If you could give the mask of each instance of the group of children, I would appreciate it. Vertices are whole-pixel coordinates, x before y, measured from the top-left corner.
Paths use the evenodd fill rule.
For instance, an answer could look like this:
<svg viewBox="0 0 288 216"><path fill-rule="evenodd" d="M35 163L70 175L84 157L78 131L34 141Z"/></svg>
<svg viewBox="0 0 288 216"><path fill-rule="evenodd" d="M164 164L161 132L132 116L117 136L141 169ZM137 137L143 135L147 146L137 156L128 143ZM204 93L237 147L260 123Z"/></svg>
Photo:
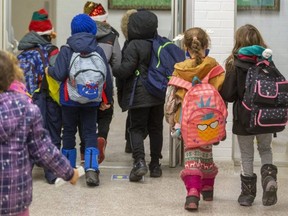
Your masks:
<svg viewBox="0 0 288 216"><path fill-rule="evenodd" d="M24 79L16 59L8 53L0 51L0 139L1 169L0 173L1 203L1 215L12 214L29 215L28 208L32 199L32 169L34 164L45 167L45 176L49 183L54 183L57 175L75 185L79 176L76 168L76 147L75 136L79 128L82 143L81 154L83 154L86 182L88 186L99 186L99 164L104 158L104 154L109 128L113 113L113 84L112 79L115 75L119 94L121 99L119 103L123 111L128 110L129 136L134 162L129 177L130 182L139 182L149 169L151 177L162 177L162 171L160 161L162 157L163 133L164 101L150 95L137 77L136 70L146 75L150 59L151 43L148 39L154 38L157 33L158 21L155 14L147 10L130 10L122 17L121 28L127 40L122 50L122 58L118 38L118 34L109 24L104 22L107 17L104 8L92 2L87 2L84 8L85 13L77 15L71 21L71 36L67 40L67 44L62 46L58 54L58 49L50 49L49 54L49 63L45 73L61 83L59 91L61 109L61 113L59 117L63 128L61 153L59 141L61 130L46 119L51 126L44 125L48 132L44 129L40 111L33 103L28 95L23 94L25 87L20 91L12 85L18 82L23 83ZM225 66L226 75L222 74L211 79L210 83L218 90L225 101L233 103L233 133L237 135L240 148L242 169L241 176L241 193L238 199L239 204L245 206L251 206L256 195L256 182L257 176L253 171L254 138L256 138L262 164L261 173L263 192L263 205L267 206L277 204L277 167L273 165L271 145L272 134L252 134L248 132L239 120L242 116L240 103L243 98L244 86L248 67L240 67L234 63L239 60L250 66L257 63L257 58L246 57L239 53L240 48L256 45L267 47L259 31L253 26L248 24L239 28L235 34L235 43L231 55L227 58ZM97 52L105 62L105 66L107 73L104 91L106 101L99 102L81 103L70 100L67 90L71 57L75 53L86 53ZM201 193L205 201L213 201L214 184L218 169L213 160L212 150L213 144L193 148L185 147L185 166L180 175L187 190L185 209L190 210L198 210ZM185 31L182 43L187 57L185 61L175 64L175 69L172 75L190 82L196 76L202 79L208 74L211 69L219 64L216 60L208 55L210 40L208 35L202 28L194 27ZM55 35L45 10L40 10L33 15L33 22L30 31L20 42L19 49L28 49L39 44L51 44L51 40ZM179 115L181 116L181 104L186 93L185 89L178 88L176 93L180 104L176 112L178 116L172 124L179 125ZM148 135L150 142L150 163L147 168L144 147L144 140ZM17 187L21 185L25 185L8 199L3 199L12 191L11 187ZM45 20L44 28L37 29L44 16ZM95 19L100 14L101 21ZM9 186L7 182L15 182ZM104 118L104 123L99 122Z"/></svg>

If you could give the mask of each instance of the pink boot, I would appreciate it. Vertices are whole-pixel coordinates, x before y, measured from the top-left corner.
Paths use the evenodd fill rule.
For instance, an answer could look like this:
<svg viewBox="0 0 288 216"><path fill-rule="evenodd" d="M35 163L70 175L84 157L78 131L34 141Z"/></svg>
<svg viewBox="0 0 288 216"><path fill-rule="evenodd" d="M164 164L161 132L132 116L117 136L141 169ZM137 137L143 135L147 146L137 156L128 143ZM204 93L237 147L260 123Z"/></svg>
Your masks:
<svg viewBox="0 0 288 216"><path fill-rule="evenodd" d="M204 174L203 176L202 183L202 189L201 193L203 197L203 200L208 201L213 201L213 196L214 186L215 176L217 175L218 171L218 169L215 169L213 173L208 174Z"/></svg>
<svg viewBox="0 0 288 216"><path fill-rule="evenodd" d="M212 179L202 179L202 185L203 185L201 193L203 197L203 200L208 201L213 201L214 182L215 178L210 178Z"/></svg>
<svg viewBox="0 0 288 216"><path fill-rule="evenodd" d="M183 170L181 173L181 177L184 182L187 192L186 201L184 207L185 209L190 211L197 210L199 205L200 195L202 185L201 184L202 173L198 170Z"/></svg>

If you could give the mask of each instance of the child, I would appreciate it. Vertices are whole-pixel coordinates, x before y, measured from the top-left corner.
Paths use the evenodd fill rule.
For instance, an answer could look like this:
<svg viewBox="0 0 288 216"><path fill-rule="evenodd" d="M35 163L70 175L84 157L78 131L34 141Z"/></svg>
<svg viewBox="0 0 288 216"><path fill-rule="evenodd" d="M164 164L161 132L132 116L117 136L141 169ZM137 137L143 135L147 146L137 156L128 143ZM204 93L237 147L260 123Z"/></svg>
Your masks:
<svg viewBox="0 0 288 216"><path fill-rule="evenodd" d="M91 1L87 1L84 6L84 13L88 14L96 23L97 27L97 31L96 38L99 45L103 50L105 54L110 68L117 67L121 64L121 50L118 39L119 38L119 34L112 26L107 23L108 13L101 4L96 3ZM99 164L104 160L105 156L105 150L107 143L107 139L113 115L114 109L114 100L110 107L107 109L104 99L100 106L97 114L98 134L98 147L100 152L98 160ZM81 140L80 147L81 159L84 159L85 144L82 138ZM111 70L111 77L113 78ZM80 128L79 133L81 130L81 126ZM105 95L102 96L105 97Z"/></svg>
<svg viewBox="0 0 288 216"><path fill-rule="evenodd" d="M244 113L245 108L240 104L243 99L246 76L248 68L256 64L259 57L261 58L262 52L267 47L258 29L252 25L248 24L238 28L235 34L235 44L230 55L226 61L226 76L221 93L223 99L229 102L233 102L233 125L232 132L237 135L241 156L241 163L242 169L240 177L241 177L241 186L242 190L238 200L239 204L243 206L251 206L256 196L256 188L257 176L253 171L254 149L254 140L256 137L258 150L261 158L261 162L262 166L261 170L263 193L262 201L264 206L274 205L277 201L277 176L277 167L273 165L271 148L272 134L251 134L245 130L245 126L241 123L241 119L247 118ZM256 45L263 47L262 51L257 53L251 46ZM243 54L239 49L247 51ZM254 55L247 55L246 53L254 53Z"/></svg>
<svg viewBox="0 0 288 216"><path fill-rule="evenodd" d="M129 136L132 147L134 163L129 176L129 181L137 182L141 180L142 178L148 171L145 159L144 140L148 133L150 141L150 151L151 161L149 165L150 177L162 177L162 170L159 161L162 157L163 133L163 118L164 114L163 110L164 100L163 101L149 94L136 75L135 72L137 70L141 71L141 75L147 75L147 70L150 60L150 55L153 44L146 39L153 39L157 32L158 22L157 16L149 10L141 10L133 13L128 16L123 16L121 23L125 25L123 33L126 32L128 37L126 38L129 42L126 47L122 59L122 65L118 68L113 68L113 75L118 79L125 81L125 85L123 87L121 105L123 111L129 110L129 119L130 123L129 128Z"/></svg>
<svg viewBox="0 0 288 216"><path fill-rule="evenodd" d="M17 70L21 70L11 60L5 52L0 51L0 132L0 197L0 215L29 215L29 206L32 201L32 168L33 162L50 170L56 175L73 184L75 184L79 178L78 171L72 168L67 160L52 143L47 131L43 127L41 114L37 106L28 101L28 96L14 91L9 91L8 88L15 79Z"/></svg>
<svg viewBox="0 0 288 216"><path fill-rule="evenodd" d="M55 67L48 67L48 74L56 80L61 81L60 90L60 102L62 106L63 134L63 145L62 152L69 160L72 166L76 167L76 142L75 137L78 125L81 124L82 136L85 142L85 153L84 157L85 161L85 170L86 182L88 186L99 186L99 174L98 163L99 151L97 147L97 125L97 110L101 102L89 102L85 103L81 103L71 99L69 95L68 85L70 61L74 53L88 54L96 51L101 56L96 61L103 62L107 76L106 79L106 84L107 108L109 108L112 102L112 81L108 64L103 50L99 47L95 36L97 32L97 27L95 22L86 14L79 14L74 17L71 22L71 32L72 36L67 39L67 45L62 47L55 63ZM89 83L85 83L85 87L87 85L91 86ZM91 67L96 64L94 63L89 66ZM95 89L92 85L91 89ZM75 97L79 97L77 93Z"/></svg>
<svg viewBox="0 0 288 216"><path fill-rule="evenodd" d="M201 192L204 200L209 201L213 200L213 190L215 178L218 172L218 168L214 163L212 153L212 145L208 145L190 149L192 148L185 147L184 154L185 168L181 171L180 175L185 185L187 192L186 201L184 207L187 210L197 210L198 208ZM207 56L207 54L210 39L206 32L200 28L197 27L188 29L184 33L183 43L186 51L187 58L185 61L175 64L175 69L172 75L178 77L190 82L196 76L201 80L208 74L211 69L218 65L218 63L214 58ZM178 128L180 124L181 109L180 109L186 90L182 88L178 88L176 92L177 101L181 101L175 114L174 121L175 127ZM209 81L218 91L224 81L224 73L213 78Z"/></svg>
<svg viewBox="0 0 288 216"><path fill-rule="evenodd" d="M60 150L61 144L61 131L62 127L61 112L61 107L49 96L47 83L44 71L45 67L49 65L54 65L59 49L51 43L52 39L56 38L56 33L55 33L50 19L48 13L45 9L40 9L40 10L33 12L32 18L29 25L29 32L19 41L18 49L22 51L18 56L19 62L22 69L26 68L25 76L27 89L33 98L33 102L38 105L42 114L45 128L49 131L52 141L56 147ZM50 184L55 184L56 177L50 170L44 170L46 180ZM35 61L35 65L28 68L36 68L33 70L27 68L27 61L32 61L32 59L37 59L35 55L40 55L41 61ZM33 82L28 78L30 73L35 73L39 73L39 79L33 79Z"/></svg>

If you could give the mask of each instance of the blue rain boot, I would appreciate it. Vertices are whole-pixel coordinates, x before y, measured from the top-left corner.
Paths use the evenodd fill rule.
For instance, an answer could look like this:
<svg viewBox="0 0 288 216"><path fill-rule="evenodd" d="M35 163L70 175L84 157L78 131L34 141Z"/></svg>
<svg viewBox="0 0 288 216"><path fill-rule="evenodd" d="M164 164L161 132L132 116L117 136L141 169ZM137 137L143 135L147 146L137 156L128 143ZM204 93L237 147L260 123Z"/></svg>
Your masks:
<svg viewBox="0 0 288 216"><path fill-rule="evenodd" d="M62 151L61 149L63 155L69 160L70 164L73 168L76 168L76 162L77 152L75 148L73 149L63 149L62 147Z"/></svg>
<svg viewBox="0 0 288 216"><path fill-rule="evenodd" d="M85 170L86 184L89 186L98 186L100 182L99 178L98 161L99 151L97 148L93 147L89 147L85 149L85 162L84 166Z"/></svg>

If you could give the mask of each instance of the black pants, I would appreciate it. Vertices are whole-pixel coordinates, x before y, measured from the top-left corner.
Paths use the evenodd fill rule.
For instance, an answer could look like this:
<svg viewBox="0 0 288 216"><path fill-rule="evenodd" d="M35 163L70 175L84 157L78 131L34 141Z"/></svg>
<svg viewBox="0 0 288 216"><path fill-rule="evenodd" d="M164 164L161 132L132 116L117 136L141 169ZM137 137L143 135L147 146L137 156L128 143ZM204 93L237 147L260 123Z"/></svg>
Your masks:
<svg viewBox="0 0 288 216"><path fill-rule="evenodd" d="M102 111L98 109L97 115L98 133L98 137L103 137L106 141L107 139L110 128L110 124L112 120L114 109L112 104L111 107L109 109ZM82 131L81 124L79 124L78 131L79 131L80 141L80 152L83 153L84 153L85 149L85 143L83 139L82 138Z"/></svg>
<svg viewBox="0 0 288 216"><path fill-rule="evenodd" d="M145 159L144 140L148 132L150 143L150 149L151 163L155 162L156 164L162 157L162 153L161 155L163 143L163 119L164 113L163 104L161 105L155 106L142 108L138 108L129 110L129 121L130 119L129 134L130 140L133 152L133 156L134 160Z"/></svg>

